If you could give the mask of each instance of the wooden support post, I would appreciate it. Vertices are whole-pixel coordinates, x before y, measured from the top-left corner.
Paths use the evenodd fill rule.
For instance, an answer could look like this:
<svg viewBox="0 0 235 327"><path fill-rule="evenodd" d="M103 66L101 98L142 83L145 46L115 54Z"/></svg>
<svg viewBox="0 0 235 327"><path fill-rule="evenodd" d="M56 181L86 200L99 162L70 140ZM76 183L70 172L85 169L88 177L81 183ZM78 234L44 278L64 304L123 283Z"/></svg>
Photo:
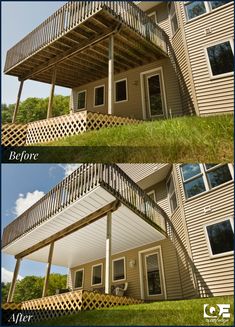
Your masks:
<svg viewBox="0 0 235 327"><path fill-rule="evenodd" d="M47 295L47 291L48 287L49 279L51 267L52 258L53 254L54 246L54 242L50 244L48 259L48 261L46 271L46 275L45 277L43 290L42 297L45 297Z"/></svg>
<svg viewBox="0 0 235 327"><path fill-rule="evenodd" d="M114 35L111 35L109 38L109 53L108 72L108 114L113 114L114 92Z"/></svg>
<svg viewBox="0 0 235 327"><path fill-rule="evenodd" d="M47 115L47 119L52 117L52 109L53 103L54 93L56 78L56 69L55 67L52 75L52 80L51 89L48 105Z"/></svg>
<svg viewBox="0 0 235 327"><path fill-rule="evenodd" d="M11 285L9 291L7 299L7 302L12 302L14 294L16 283L19 271L21 259L19 259L21 258L17 259L14 271Z"/></svg>
<svg viewBox="0 0 235 327"><path fill-rule="evenodd" d="M106 294L110 294L111 292L111 251L112 235L112 212L108 212L107 216L106 235L106 257L105 276L105 292Z"/></svg>
<svg viewBox="0 0 235 327"><path fill-rule="evenodd" d="M15 123L16 122L16 118L19 107L20 101L21 96L24 82L24 81L23 79L20 83L20 84L18 92L17 99L14 110L12 119L12 123Z"/></svg>

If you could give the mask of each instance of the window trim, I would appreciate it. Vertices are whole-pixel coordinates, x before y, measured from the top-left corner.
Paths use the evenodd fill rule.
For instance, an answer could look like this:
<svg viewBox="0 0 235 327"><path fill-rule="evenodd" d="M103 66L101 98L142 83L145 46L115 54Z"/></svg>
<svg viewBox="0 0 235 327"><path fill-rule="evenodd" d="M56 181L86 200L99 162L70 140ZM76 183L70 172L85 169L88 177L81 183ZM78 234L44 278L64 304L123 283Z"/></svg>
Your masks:
<svg viewBox="0 0 235 327"><path fill-rule="evenodd" d="M208 171L204 165L199 163L200 169L201 169L201 173L190 178L185 181L187 182L192 180L195 178L202 176L204 181L205 187L206 190L202 192L191 197L187 198L184 187L185 180L184 180L182 172L181 167L183 164L180 165L179 170L180 168L180 173L183 186L184 196L185 202L187 202L203 195L213 191L230 184L234 182L234 173L233 164L228 163L224 163L218 164L214 167L210 169L215 169L219 168L221 166L227 165L229 169L232 179L226 182L212 188L209 187L209 182L208 182L206 174ZM209 171L210 172L212 170L209 170Z"/></svg>
<svg viewBox="0 0 235 327"><path fill-rule="evenodd" d="M127 77L125 78L123 78L115 81L114 84L115 88L114 86L114 103L117 104L127 102L129 101L128 96ZM116 85L118 82L122 82L120 81L125 81L126 83L126 98L125 100L117 101L116 100Z"/></svg>
<svg viewBox="0 0 235 327"><path fill-rule="evenodd" d="M153 22L157 24L158 22L157 17L157 13L155 9L154 11L148 14L147 14L149 18L150 18L154 16L155 18L155 20Z"/></svg>
<svg viewBox="0 0 235 327"><path fill-rule="evenodd" d="M86 89L84 90L78 91L77 94L77 105L76 108L77 106L77 111L80 111L86 109L87 103L87 90ZM80 93L85 93L85 106L82 108L78 108L78 98L79 94L82 94Z"/></svg>
<svg viewBox="0 0 235 327"><path fill-rule="evenodd" d="M147 192L147 194L149 197L152 193L154 195L154 199L153 199L156 203L156 195L155 190L150 190L152 191Z"/></svg>
<svg viewBox="0 0 235 327"><path fill-rule="evenodd" d="M172 39L174 36L180 28L178 20L178 15L177 17L176 9L174 1L170 1L172 2L168 2L168 7L167 5L168 11L169 23L171 34ZM174 31L176 32L173 32L172 25L172 19L175 15L176 17L178 28ZM170 6L173 2L175 11L173 15L170 14Z"/></svg>
<svg viewBox="0 0 235 327"><path fill-rule="evenodd" d="M210 80L213 80L230 76L232 76L234 75L234 71L233 71L226 73L215 75L213 75L211 66L207 50L209 48L217 45L220 44L227 42L229 42L234 56L234 41L232 37L221 40L218 40L212 43L208 44L204 47L204 51L206 59L208 69L209 73Z"/></svg>
<svg viewBox="0 0 235 327"><path fill-rule="evenodd" d="M103 263L97 263L99 264L92 265L91 270L91 286L101 286L103 283ZM98 266L101 266L101 283L95 284L93 284L93 268Z"/></svg>
<svg viewBox="0 0 235 327"><path fill-rule="evenodd" d="M185 4L186 5L190 2L194 2L192 1L184 1L184 10L185 20L186 24L196 20L200 17L204 17L209 14L214 12L232 4L233 2L231 1L220 6L216 8L212 9L212 8L209 2L211 1L202 1L205 3L206 11L205 13L195 17L191 19L188 18L188 15Z"/></svg>
<svg viewBox="0 0 235 327"><path fill-rule="evenodd" d="M93 98L94 98L93 105L95 108L100 107L106 106L105 105L105 84L101 84L103 85L99 85L94 87L94 91ZM101 88L102 86L104 91L103 100L103 104L99 105L96 105L95 102L96 96L95 98L96 93L96 89Z"/></svg>
<svg viewBox="0 0 235 327"><path fill-rule="evenodd" d="M84 273L85 269L83 268L81 268L74 271L74 289L83 289L84 283ZM80 287L75 287L76 279L76 274L78 271L82 271L83 272L82 279L82 286Z"/></svg>
<svg viewBox="0 0 235 327"><path fill-rule="evenodd" d="M203 226L205 236L208 250L210 259L214 259L215 258L227 256L233 254L234 254L234 250L217 254L213 254L210 242L209 236L207 231L207 227L221 222L229 220L234 234L234 225L233 218L231 217L225 217L223 218L222 218L212 221L209 222Z"/></svg>
<svg viewBox="0 0 235 327"><path fill-rule="evenodd" d="M176 211L179 206L178 202L178 198L177 196L175 182L173 174L171 173L166 181L167 197L168 201L168 205L171 215ZM172 195L174 194L172 192L171 196L168 189L168 185L167 185L169 181L172 178L174 188L174 192L176 197L176 201L177 205L175 209L172 212L170 200Z"/></svg>
<svg viewBox="0 0 235 327"><path fill-rule="evenodd" d="M118 257L120 258L113 259L112 262L112 281L113 283L122 281L126 281L126 258L124 257ZM122 279L114 280L114 262L117 261L121 260L122 258L124 261L124 279Z"/></svg>

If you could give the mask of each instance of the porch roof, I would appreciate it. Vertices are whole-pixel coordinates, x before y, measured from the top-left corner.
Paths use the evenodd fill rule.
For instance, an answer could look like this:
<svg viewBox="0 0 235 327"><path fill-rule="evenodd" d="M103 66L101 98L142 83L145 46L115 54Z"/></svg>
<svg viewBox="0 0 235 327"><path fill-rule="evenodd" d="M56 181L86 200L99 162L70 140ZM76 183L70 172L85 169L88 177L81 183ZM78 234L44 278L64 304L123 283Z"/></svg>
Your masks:
<svg viewBox="0 0 235 327"><path fill-rule="evenodd" d="M113 219L113 254L117 253L149 243L160 240L166 237L166 213L115 165L92 164L94 165L84 165L49 192L50 196L48 201L48 195L40 200L31 208L6 227L3 234L3 252L13 255L47 263L48 257L48 245L55 241L54 253L52 263L58 265L71 267L78 263L85 263L105 256L106 217L108 210L112 210ZM73 200L67 203L64 198L66 196ZM71 233L67 233L75 223L77 228L73 228ZM75 196L79 188L80 196ZM43 212L44 207L51 209ZM56 201L60 204L56 210ZM120 206L115 206L118 199Z"/></svg>
<svg viewBox="0 0 235 327"><path fill-rule="evenodd" d="M160 27L156 24L140 9L133 3L129 1L71 1L62 7L12 48L8 51L4 70L6 74L17 76L20 80L32 79L42 82L51 83L54 68L57 67L56 85L72 88L81 85L106 77L108 73L108 39L110 35L114 35L114 51L115 55L114 72L118 73L156 60L167 56L166 35Z"/></svg>

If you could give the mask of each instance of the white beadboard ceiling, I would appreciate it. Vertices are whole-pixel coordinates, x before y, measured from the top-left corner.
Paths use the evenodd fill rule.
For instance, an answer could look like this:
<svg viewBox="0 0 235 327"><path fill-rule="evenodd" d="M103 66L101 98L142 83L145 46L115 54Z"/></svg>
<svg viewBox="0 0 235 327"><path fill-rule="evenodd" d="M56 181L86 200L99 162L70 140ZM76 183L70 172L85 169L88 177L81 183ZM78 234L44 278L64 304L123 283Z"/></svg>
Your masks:
<svg viewBox="0 0 235 327"><path fill-rule="evenodd" d="M95 189L53 217L4 248L3 252L14 255L19 253L81 219L92 213L115 200L115 197L99 186ZM52 264L71 268L71 267L105 257L106 216L97 221L55 242ZM112 254L121 252L156 241L166 238L163 235L124 205L120 205L122 206L112 214ZM33 253L25 258L41 262L47 262L49 245Z"/></svg>

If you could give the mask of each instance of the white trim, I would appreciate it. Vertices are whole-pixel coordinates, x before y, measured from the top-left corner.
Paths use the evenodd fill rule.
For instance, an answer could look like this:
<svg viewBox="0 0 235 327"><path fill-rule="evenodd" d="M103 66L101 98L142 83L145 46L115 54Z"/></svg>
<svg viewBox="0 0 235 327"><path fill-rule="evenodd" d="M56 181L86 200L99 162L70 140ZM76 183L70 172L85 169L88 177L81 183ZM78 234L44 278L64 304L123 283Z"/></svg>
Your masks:
<svg viewBox="0 0 235 327"><path fill-rule="evenodd" d="M148 14L147 14L149 18L152 18L154 15L155 19L154 22L157 23L158 23L157 18L157 14L155 10L154 11Z"/></svg>
<svg viewBox="0 0 235 327"><path fill-rule="evenodd" d="M203 226L205 236L208 249L210 258L213 259L218 257L222 257L233 254L234 252L233 250L231 251L221 253L217 254L213 254L212 251L210 242L207 230L207 227L221 222L229 220L234 234L234 225L233 218L231 217L225 217L227 218L222 218L212 221L209 222Z"/></svg>
<svg viewBox="0 0 235 327"><path fill-rule="evenodd" d="M80 90L82 91L78 91L77 94L77 99L76 104L77 102L76 108L77 112L78 110L82 110L86 109L87 103L87 90ZM78 108L78 98L79 94L82 94L80 93L85 93L85 106L82 108Z"/></svg>
<svg viewBox="0 0 235 327"><path fill-rule="evenodd" d="M144 286L143 273L142 254L148 252L156 250L158 250L160 255L160 266L162 278L162 282L164 299L167 299L166 286L164 270L163 265L163 259L162 254L161 245L157 245L159 246L152 247L144 250L138 251L139 269L140 283L140 287L141 299L145 300L144 291Z"/></svg>
<svg viewBox="0 0 235 327"><path fill-rule="evenodd" d="M174 213L179 206L178 201L176 190L175 184L174 175L175 174L171 173L166 181L166 185L167 195L169 211L170 211L171 215ZM171 197L174 193L175 194L176 200L176 204L177 204L176 208L172 211L171 206ZM174 190L174 191L171 195L168 188L168 183L170 179L172 179Z"/></svg>
<svg viewBox="0 0 235 327"><path fill-rule="evenodd" d="M145 93L146 91L144 85L145 85L144 82L145 75L153 73L152 76L159 74L160 78L160 82L161 92L163 96L162 102L163 106L163 114L155 117L160 117L165 116L167 119L168 117L168 110L167 106L166 95L164 79L163 66L146 71L140 73L141 88L141 92L142 106L143 119L146 119L147 117L146 112L147 114L147 107L145 99ZM150 118L154 118L154 116L151 116L150 114Z"/></svg>
<svg viewBox="0 0 235 327"><path fill-rule="evenodd" d="M103 284L103 263L97 263L99 264L92 265L91 270L91 286L99 286ZM97 284L93 284L93 268L98 266L101 266L101 283Z"/></svg>
<svg viewBox="0 0 235 327"><path fill-rule="evenodd" d="M81 268L74 271L74 289L83 289L84 283L84 268ZM80 287L75 287L76 279L76 274L78 271L82 271L83 272L82 279L82 286Z"/></svg>
<svg viewBox="0 0 235 327"><path fill-rule="evenodd" d="M94 87L93 100L93 105L95 108L100 107L106 106L105 105L105 84L101 84L103 85L99 85ZM100 88L103 87L103 104L99 105L95 105L95 95L96 89Z"/></svg>
<svg viewBox="0 0 235 327"><path fill-rule="evenodd" d="M233 38L225 38L227 39L220 40L214 41L216 42L209 43L204 47L204 51L206 60L209 73L209 76L211 80L213 80L225 77L232 76L234 75L234 71L233 71L226 73L215 75L213 75L213 74L209 58L207 50L209 48L223 43L228 42L230 43L231 49L234 56L234 42Z"/></svg>
<svg viewBox="0 0 235 327"><path fill-rule="evenodd" d="M116 282L125 281L126 279L126 257L124 256L122 257L120 257L112 260L112 282ZM124 279L122 279L114 280L114 262L117 261L121 260L123 259L124 261Z"/></svg>
<svg viewBox="0 0 235 327"><path fill-rule="evenodd" d="M122 78L124 79L116 80L114 83L114 103L118 103L117 104L129 101L128 96L128 88L127 84L127 78ZM125 100L117 101L116 100L116 84L119 82L123 82L121 81L125 81L126 83L125 82L126 86L126 98Z"/></svg>
<svg viewBox="0 0 235 327"><path fill-rule="evenodd" d="M151 196L149 195L153 194L154 195L154 199L153 199L156 203L156 195L155 190L150 190L152 191L147 192L147 195Z"/></svg>

